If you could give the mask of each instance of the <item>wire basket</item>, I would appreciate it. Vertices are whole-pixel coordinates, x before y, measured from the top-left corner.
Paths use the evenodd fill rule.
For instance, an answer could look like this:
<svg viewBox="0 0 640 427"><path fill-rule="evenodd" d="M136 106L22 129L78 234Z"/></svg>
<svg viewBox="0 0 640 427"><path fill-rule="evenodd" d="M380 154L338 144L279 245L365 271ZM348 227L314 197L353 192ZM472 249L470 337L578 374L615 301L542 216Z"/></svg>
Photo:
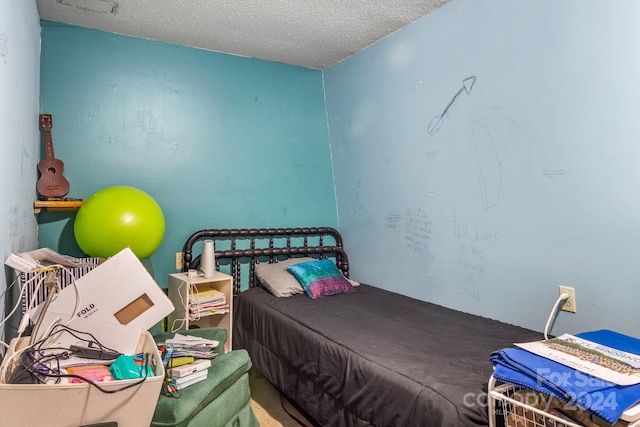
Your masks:
<svg viewBox="0 0 640 427"><path fill-rule="evenodd" d="M496 427L502 425L496 422L496 415L502 415L503 421L505 427L632 427L640 425L638 421L631 423L621 420L612 425L598 417L587 412L579 409L563 400L532 390L519 388L509 384L502 384L489 389L489 398L492 409L492 418L489 426Z"/></svg>

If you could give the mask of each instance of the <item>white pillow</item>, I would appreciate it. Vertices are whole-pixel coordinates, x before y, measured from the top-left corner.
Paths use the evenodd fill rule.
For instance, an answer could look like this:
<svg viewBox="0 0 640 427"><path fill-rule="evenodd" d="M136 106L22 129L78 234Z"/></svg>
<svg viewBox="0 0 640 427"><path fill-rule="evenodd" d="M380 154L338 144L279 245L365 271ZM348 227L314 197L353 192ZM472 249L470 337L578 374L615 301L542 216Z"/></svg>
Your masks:
<svg viewBox="0 0 640 427"><path fill-rule="evenodd" d="M315 261L316 258L306 257L300 258L292 258L275 263L265 264L256 264L255 269L256 276L264 288L277 297L287 297L304 292L302 287L296 278L292 274L287 271L287 267L304 262Z"/></svg>

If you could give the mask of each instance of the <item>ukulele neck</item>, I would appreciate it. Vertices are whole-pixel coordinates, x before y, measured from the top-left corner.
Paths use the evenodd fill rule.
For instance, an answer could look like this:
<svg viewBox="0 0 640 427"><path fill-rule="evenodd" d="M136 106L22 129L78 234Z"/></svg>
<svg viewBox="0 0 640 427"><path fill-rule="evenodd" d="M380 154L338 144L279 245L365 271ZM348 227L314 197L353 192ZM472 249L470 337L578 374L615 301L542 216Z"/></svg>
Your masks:
<svg viewBox="0 0 640 427"><path fill-rule="evenodd" d="M45 157L47 160L51 160L55 159L54 150L52 141L51 132L46 130L44 132L44 139Z"/></svg>

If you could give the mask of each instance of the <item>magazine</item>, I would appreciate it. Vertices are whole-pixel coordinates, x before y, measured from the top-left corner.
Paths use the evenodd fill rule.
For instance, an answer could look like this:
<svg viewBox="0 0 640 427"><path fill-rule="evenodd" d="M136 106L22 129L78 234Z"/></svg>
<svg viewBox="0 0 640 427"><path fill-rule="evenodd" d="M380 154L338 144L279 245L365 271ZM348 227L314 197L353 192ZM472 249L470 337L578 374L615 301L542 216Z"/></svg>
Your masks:
<svg viewBox="0 0 640 427"><path fill-rule="evenodd" d="M568 334L564 334L558 337L546 340L524 343L516 343L515 345L530 352L570 367L577 370L612 383L626 386L640 383L640 355L629 353L597 343L579 338Z"/></svg>

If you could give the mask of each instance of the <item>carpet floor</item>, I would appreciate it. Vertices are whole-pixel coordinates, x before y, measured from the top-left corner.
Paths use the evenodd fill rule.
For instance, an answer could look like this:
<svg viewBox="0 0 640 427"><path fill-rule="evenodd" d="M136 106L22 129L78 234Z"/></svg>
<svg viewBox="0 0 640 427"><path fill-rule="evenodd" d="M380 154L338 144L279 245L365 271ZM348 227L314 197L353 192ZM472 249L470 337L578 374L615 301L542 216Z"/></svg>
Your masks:
<svg viewBox="0 0 640 427"><path fill-rule="evenodd" d="M288 402L285 398L281 398L279 391L273 387L265 377L257 369L253 368L249 371L249 378L251 394L251 403L254 412L259 421L261 427L291 427L312 426L313 424L308 420ZM301 423L295 420L293 416L302 422Z"/></svg>

